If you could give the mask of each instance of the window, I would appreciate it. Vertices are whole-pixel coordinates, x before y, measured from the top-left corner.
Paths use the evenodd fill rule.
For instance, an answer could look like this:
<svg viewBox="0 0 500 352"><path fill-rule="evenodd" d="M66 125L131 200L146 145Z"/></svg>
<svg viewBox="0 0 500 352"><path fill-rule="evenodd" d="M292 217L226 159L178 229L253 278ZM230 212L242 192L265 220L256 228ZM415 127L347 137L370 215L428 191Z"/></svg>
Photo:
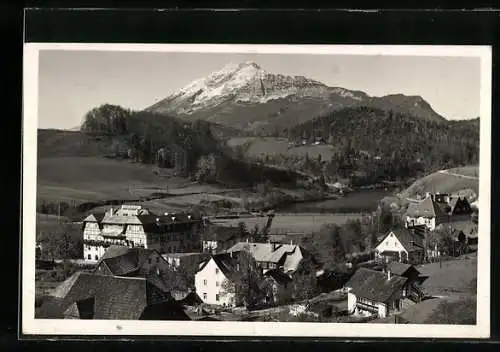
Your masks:
<svg viewBox="0 0 500 352"><path fill-rule="evenodd" d="M203 293L203 299L206 300L207 298L207 293Z"/></svg>
<svg viewBox="0 0 500 352"><path fill-rule="evenodd" d="M207 280L206 279L203 281L205 287L206 285L207 287Z"/></svg>
<svg viewBox="0 0 500 352"><path fill-rule="evenodd" d="M218 303L219 299L219 294L216 294L216 300Z"/></svg>
<svg viewBox="0 0 500 352"><path fill-rule="evenodd" d="M215 270L216 275L217 274L219 274L219 270L217 267Z"/></svg>
<svg viewBox="0 0 500 352"><path fill-rule="evenodd" d="M152 263L152 259L150 258L148 258L148 264L151 264Z"/></svg>
<svg viewBox="0 0 500 352"><path fill-rule="evenodd" d="M95 259L97 262L98 259L98 255L95 255Z"/></svg>
<svg viewBox="0 0 500 352"><path fill-rule="evenodd" d="M91 261L91 255L89 253L87 257L89 261L90 259Z"/></svg>
<svg viewBox="0 0 500 352"><path fill-rule="evenodd" d="M219 283L220 282L216 281L216 287L219 287Z"/></svg>

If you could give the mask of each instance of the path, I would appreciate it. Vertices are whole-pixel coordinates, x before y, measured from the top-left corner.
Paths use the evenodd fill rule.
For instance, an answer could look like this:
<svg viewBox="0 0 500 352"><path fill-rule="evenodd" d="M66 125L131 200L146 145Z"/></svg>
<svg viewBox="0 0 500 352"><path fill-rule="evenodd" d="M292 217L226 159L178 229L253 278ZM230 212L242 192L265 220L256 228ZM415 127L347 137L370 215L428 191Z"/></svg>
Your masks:
<svg viewBox="0 0 500 352"><path fill-rule="evenodd" d="M439 173L444 174L445 174L461 178L475 180L479 180L479 177L471 176L464 175L455 173L448 170L440 170Z"/></svg>

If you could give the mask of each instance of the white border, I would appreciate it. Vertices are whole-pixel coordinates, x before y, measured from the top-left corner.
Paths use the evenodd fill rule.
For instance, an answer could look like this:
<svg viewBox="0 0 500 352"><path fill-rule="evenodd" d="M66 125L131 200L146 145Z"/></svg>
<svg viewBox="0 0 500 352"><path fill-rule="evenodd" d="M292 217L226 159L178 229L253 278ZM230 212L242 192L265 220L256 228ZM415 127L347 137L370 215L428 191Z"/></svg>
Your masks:
<svg viewBox="0 0 500 352"><path fill-rule="evenodd" d="M24 45L23 96L23 172L22 265L22 321L21 334L29 335L140 335L252 336L256 337L279 336L310 337L377 337L432 338L488 338L490 331L490 206L491 145L491 46L394 46L370 45L268 45L128 44L49 44L29 43ZM477 326L442 325L417 325L409 324L399 325L375 324L239 322L117 321L55 320L34 320L34 312L36 199L38 78L38 50L82 50L229 53L268 53L322 55L342 54L360 55L419 56L464 56L481 58L480 163L479 206L481 210L479 224L477 309Z"/></svg>

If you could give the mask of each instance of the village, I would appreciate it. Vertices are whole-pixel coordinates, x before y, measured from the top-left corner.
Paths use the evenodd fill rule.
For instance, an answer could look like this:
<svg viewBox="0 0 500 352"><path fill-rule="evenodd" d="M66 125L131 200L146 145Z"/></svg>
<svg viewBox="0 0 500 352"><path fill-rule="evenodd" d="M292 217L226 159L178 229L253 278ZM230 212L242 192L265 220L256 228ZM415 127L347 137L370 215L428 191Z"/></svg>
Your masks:
<svg viewBox="0 0 500 352"><path fill-rule="evenodd" d="M110 208L104 213L90 213L82 222L83 251L81 260L72 260L72 265L80 268L36 303L36 319L81 319L287 321L382 323L429 323L439 315L436 311L444 304L462 304L474 295L476 283L477 219L478 214L477 201L471 203L465 196L434 193L425 193L420 200L412 202L404 213L403 226L395 226L377 238L377 243L372 250L361 255L346 255L341 271L325 268L301 243L299 234L291 232L273 232L273 211L264 215L265 224L258 235L250 237L238 226L217 226L215 232L206 230L212 223L224 223L224 217L215 218L187 212L158 214L141 205L127 204ZM449 231L452 244L444 249L434 239L434 232ZM37 244L37 271L55 264L40 259L43 247ZM464 292L453 281L447 286L445 280L457 275ZM470 320L474 324L475 316L466 316ZM452 318L444 316L445 324ZM461 271L467 265L467 274Z"/></svg>

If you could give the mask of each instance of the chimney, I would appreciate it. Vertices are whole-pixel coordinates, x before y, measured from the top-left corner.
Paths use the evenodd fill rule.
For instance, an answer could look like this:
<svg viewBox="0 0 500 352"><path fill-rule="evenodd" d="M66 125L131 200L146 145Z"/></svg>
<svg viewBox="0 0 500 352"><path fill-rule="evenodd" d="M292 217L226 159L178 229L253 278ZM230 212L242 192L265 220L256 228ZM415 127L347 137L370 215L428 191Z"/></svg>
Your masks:
<svg viewBox="0 0 500 352"><path fill-rule="evenodd" d="M233 258L233 252L231 250L230 255L230 257Z"/></svg>
<svg viewBox="0 0 500 352"><path fill-rule="evenodd" d="M294 246L293 245L293 240L290 240L290 245Z"/></svg>
<svg viewBox="0 0 500 352"><path fill-rule="evenodd" d="M387 270L387 280L390 281L391 279L391 271L389 270Z"/></svg>

